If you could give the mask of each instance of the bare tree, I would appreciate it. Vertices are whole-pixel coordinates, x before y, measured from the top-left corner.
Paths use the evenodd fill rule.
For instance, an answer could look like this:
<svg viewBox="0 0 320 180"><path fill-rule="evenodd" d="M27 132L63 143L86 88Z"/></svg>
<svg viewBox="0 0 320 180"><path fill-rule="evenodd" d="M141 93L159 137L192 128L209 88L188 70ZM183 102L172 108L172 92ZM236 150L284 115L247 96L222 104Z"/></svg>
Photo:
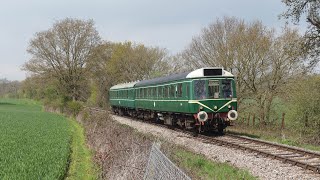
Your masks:
<svg viewBox="0 0 320 180"><path fill-rule="evenodd" d="M268 48L271 44L270 39L272 31L267 30L259 21L254 22L250 24L245 24L243 20L240 20L233 17L224 17L222 20L218 19L207 27L203 29L200 36L193 39L189 47L183 52L183 56L189 65L194 67L215 66L223 67L237 76L237 88L240 93L238 96L239 102L252 91L256 90L256 86L252 86L251 89L248 89L248 79L259 76L259 72L258 69L261 69L264 64L265 57L269 50Z"/></svg>
<svg viewBox="0 0 320 180"><path fill-rule="evenodd" d="M31 60L24 64L23 69L32 73L39 75L48 76L48 74L59 81L60 85L60 89L64 95L73 99L74 100L82 99L83 91L87 86L86 74L90 68L87 64L93 48L97 46L100 41L100 37L94 26L94 22L91 20L86 21L68 18L57 22L48 30L36 33L35 37L31 40L27 50L32 56Z"/></svg>
<svg viewBox="0 0 320 180"><path fill-rule="evenodd" d="M305 18L306 22L310 25L304 35L305 39L301 42L305 42L303 47L306 52L307 57L306 58L310 59L309 64L309 68L313 68L314 67L319 63L320 47L319 41L320 41L320 1L318 0L282 0L282 2L287 6L287 10L280 16L288 20L291 20L294 24L298 24L300 22L301 18Z"/></svg>
<svg viewBox="0 0 320 180"><path fill-rule="evenodd" d="M254 100L254 104L247 104L249 106L258 111L262 120L268 119L272 103L274 98L279 92L286 82L293 74L297 74L302 72L303 61L301 47L301 38L297 31L285 28L283 33L277 37L274 31L263 26L261 22L257 21L250 23L244 23L244 21L233 18L226 17L222 20L218 20L202 30L202 34L198 37L195 37L189 47L184 51L183 55L187 62L195 67L212 66L218 66L223 67L227 70L231 71L237 78L238 101L241 109L245 109L246 104L242 103L243 98L248 98Z"/></svg>
<svg viewBox="0 0 320 180"><path fill-rule="evenodd" d="M21 84L19 81L10 81L6 79L0 79L0 97L4 97L5 96L7 97L18 98L19 95L19 91Z"/></svg>

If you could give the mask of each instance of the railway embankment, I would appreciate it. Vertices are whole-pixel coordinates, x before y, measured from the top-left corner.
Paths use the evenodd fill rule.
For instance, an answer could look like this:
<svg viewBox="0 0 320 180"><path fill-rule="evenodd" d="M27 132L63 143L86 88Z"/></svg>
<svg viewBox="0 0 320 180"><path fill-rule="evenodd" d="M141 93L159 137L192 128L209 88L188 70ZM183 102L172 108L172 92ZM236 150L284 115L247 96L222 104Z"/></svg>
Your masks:
<svg viewBox="0 0 320 180"><path fill-rule="evenodd" d="M226 163L239 168L247 170L252 174L260 179L320 179L320 175L315 173L311 171L306 170L299 167L263 156L256 153L248 152L238 149L211 144L192 137L192 136L179 132L149 124L127 118L126 117L112 116L115 120L122 124L130 126L134 128L138 131L142 133L151 134L156 137L163 139L171 143L184 147L189 150L203 155L210 160L222 163Z"/></svg>
<svg viewBox="0 0 320 180"><path fill-rule="evenodd" d="M151 133L146 133L128 125L117 121L113 116L102 110L93 111L87 110L82 111L77 117L77 121L81 123L85 130L85 133L87 144L92 151L94 160L100 168L100 179L143 179L150 154L150 150L154 142L161 144L161 151L184 172L193 179L257 179L247 171L237 168L232 165L225 163L217 163L196 152L196 153L174 143L161 136L161 134L156 135Z"/></svg>

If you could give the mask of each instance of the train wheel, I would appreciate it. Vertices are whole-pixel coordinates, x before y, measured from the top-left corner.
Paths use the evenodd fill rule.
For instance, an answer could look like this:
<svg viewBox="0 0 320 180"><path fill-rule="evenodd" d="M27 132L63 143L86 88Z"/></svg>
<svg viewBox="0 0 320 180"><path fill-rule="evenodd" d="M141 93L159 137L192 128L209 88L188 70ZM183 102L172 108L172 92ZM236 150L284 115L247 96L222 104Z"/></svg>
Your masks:
<svg viewBox="0 0 320 180"><path fill-rule="evenodd" d="M224 133L224 125L223 124L219 124L218 127L218 133L219 135L223 135Z"/></svg>
<svg viewBox="0 0 320 180"><path fill-rule="evenodd" d="M194 137L197 137L199 133L199 130L200 126L195 125L192 131Z"/></svg>
<svg viewBox="0 0 320 180"><path fill-rule="evenodd" d="M168 123L169 121L168 126L170 129L174 129L175 127L174 119L170 114L169 119Z"/></svg>

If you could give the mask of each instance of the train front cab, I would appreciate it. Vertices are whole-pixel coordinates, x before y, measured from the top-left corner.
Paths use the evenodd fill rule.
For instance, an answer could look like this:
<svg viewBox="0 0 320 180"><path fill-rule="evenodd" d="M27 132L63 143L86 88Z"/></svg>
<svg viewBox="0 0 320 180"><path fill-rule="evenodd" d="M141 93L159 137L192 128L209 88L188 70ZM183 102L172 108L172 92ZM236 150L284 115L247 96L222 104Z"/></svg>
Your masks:
<svg viewBox="0 0 320 180"><path fill-rule="evenodd" d="M230 125L232 121L236 120L238 115L237 110L237 106L236 89L235 82L233 77L227 77L225 78L206 78L196 79L192 80L191 93L192 91L191 100L189 102L190 109L193 115L196 120L196 128L199 132L203 132L207 131L218 130L221 134L225 128Z"/></svg>

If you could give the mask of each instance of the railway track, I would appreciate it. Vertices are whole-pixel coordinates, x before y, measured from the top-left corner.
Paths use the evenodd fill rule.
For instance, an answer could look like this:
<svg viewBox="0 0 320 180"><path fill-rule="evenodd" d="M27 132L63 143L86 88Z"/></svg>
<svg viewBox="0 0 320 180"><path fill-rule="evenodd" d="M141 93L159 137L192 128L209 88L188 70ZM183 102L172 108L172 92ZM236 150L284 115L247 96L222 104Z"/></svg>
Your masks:
<svg viewBox="0 0 320 180"><path fill-rule="evenodd" d="M217 137L209 137L201 135L201 138L219 145L231 147L238 149L241 149L247 151L253 152L270 158L279 160L285 163L288 163L306 169L310 170L316 173L320 174L320 154L315 152L310 151L284 145L259 140L245 137L241 136L226 134L225 136Z"/></svg>
<svg viewBox="0 0 320 180"><path fill-rule="evenodd" d="M241 136L229 134L222 136L209 136L200 134L196 137L203 142L217 145L224 146L251 152L259 154L269 158L280 160L284 163L288 163L314 172L320 174L320 153L313 152L308 150L274 143L260 140ZM151 124L162 127L168 128L168 126L154 123L150 121L143 121L143 122ZM189 134L193 134L189 131L185 131L178 128L174 128L174 130L184 133ZM99 111L106 111L100 109L94 108L90 110ZM137 119L133 119L136 120L141 121L143 120Z"/></svg>

